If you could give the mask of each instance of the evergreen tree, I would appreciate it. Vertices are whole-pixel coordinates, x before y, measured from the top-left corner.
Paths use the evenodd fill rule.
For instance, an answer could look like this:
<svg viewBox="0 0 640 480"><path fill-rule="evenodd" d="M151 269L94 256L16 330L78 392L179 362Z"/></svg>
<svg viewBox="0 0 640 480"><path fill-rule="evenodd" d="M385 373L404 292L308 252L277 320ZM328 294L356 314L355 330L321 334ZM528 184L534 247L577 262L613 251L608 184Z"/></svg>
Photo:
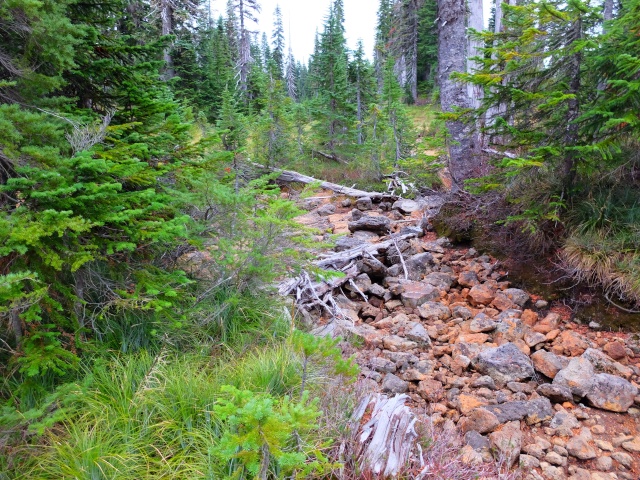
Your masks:
<svg viewBox="0 0 640 480"><path fill-rule="evenodd" d="M378 9L377 18L374 53L374 63L376 76L378 83L378 88L381 92L384 81L384 69L388 57L390 45L390 38L392 27L392 0L380 0Z"/></svg>
<svg viewBox="0 0 640 480"><path fill-rule="evenodd" d="M321 35L319 45L319 51L313 58L314 76L314 85L318 88L317 97L314 102L314 116L317 120L316 129L316 134L321 145L329 150L330 156L335 157L336 151L350 140L349 129L352 123L355 108L352 99L348 76L348 57L344 32L344 17L342 0L335 0L332 5Z"/></svg>
<svg viewBox="0 0 640 480"><path fill-rule="evenodd" d="M290 46L287 58L285 81L288 95L295 102L298 98L298 73L295 59L294 59L291 47Z"/></svg>
<svg viewBox="0 0 640 480"><path fill-rule="evenodd" d="M277 5L274 12L274 22L272 36L273 57L274 65L274 75L277 80L282 80L284 77L284 48L285 44L283 23L281 10L279 5Z"/></svg>
<svg viewBox="0 0 640 480"><path fill-rule="evenodd" d="M356 117L356 142L360 145L364 142L363 131L363 124L367 106L375 100L375 79L373 69L369 62L365 57L363 42L359 40L350 65L350 81L355 95Z"/></svg>

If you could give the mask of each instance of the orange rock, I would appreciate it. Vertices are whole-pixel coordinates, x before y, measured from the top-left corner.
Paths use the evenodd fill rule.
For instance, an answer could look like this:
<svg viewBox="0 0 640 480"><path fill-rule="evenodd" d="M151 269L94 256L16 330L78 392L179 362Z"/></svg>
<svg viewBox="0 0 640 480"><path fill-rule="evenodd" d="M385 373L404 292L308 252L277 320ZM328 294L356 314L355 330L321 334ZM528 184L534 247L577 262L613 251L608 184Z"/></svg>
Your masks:
<svg viewBox="0 0 640 480"><path fill-rule="evenodd" d="M460 394L458 398L459 402L460 410L462 414L467 415L473 410L478 407L486 405L486 402L479 399L474 396L466 394Z"/></svg>
<svg viewBox="0 0 640 480"><path fill-rule="evenodd" d="M615 360L620 360L626 357L626 352L625 348L621 343L617 342L610 342L605 345L603 349L609 356Z"/></svg>
<svg viewBox="0 0 640 480"><path fill-rule="evenodd" d="M456 343L472 343L481 344L486 342L489 338L488 334L480 333L476 333L474 334L470 333L468 334L463 334L459 335L455 342Z"/></svg>
<svg viewBox="0 0 640 480"><path fill-rule="evenodd" d="M538 318L539 318L537 313L529 309L526 309L522 314L521 319L524 324L529 326L532 327L538 322Z"/></svg>
<svg viewBox="0 0 640 480"><path fill-rule="evenodd" d="M553 341L561 332L561 330L559 329L555 329L553 330L552 330L546 334L546 337L548 341Z"/></svg>
<svg viewBox="0 0 640 480"><path fill-rule="evenodd" d="M560 319L559 315L555 313L549 313L544 319L538 322L533 326L533 330L540 333L546 334L558 327Z"/></svg>
<svg viewBox="0 0 640 480"><path fill-rule="evenodd" d="M576 357L581 355L588 347L589 349L589 344L584 340L583 336L573 331L568 331L568 330L561 333L558 338L566 353L571 356Z"/></svg>
<svg viewBox="0 0 640 480"><path fill-rule="evenodd" d="M495 290L490 286L486 284L480 284L482 285L477 285L471 288L468 293L467 298L471 304L475 306L480 305L486 305L490 304L495 297Z"/></svg>

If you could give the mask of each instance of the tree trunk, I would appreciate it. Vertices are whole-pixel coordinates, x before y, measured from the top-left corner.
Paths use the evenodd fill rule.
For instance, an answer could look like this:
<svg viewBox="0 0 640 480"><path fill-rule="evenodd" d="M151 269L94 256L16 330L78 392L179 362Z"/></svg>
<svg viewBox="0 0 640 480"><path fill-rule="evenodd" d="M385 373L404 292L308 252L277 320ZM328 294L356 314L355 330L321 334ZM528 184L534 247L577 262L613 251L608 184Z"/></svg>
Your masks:
<svg viewBox="0 0 640 480"><path fill-rule="evenodd" d="M478 31L484 30L483 9L483 5L482 0L468 0L469 15L467 24L468 28L472 28ZM471 74L475 70L481 67L480 62L472 58L482 55L481 49L484 45L483 41L469 37L468 41L467 62L467 72ZM481 86L469 83L466 90L470 100L470 107L477 108L480 106L483 96L483 90Z"/></svg>
<svg viewBox="0 0 640 480"><path fill-rule="evenodd" d="M13 330L16 342L16 349L19 349L22 341L23 335L23 331L18 308L12 308L10 315L11 329Z"/></svg>
<svg viewBox="0 0 640 480"><path fill-rule="evenodd" d="M460 82L450 78L453 72L466 72L467 64L466 5L465 0L438 0L438 60L441 107L443 112L452 112L455 107L464 108L470 108L470 103L466 86ZM449 156L449 168L453 183L452 189L458 190L463 188L465 179L480 175L482 171L479 140L473 125L467 124L460 121L447 121L447 127L450 135Z"/></svg>
<svg viewBox="0 0 640 480"><path fill-rule="evenodd" d="M614 0L604 0L604 6L603 17L605 24L603 24L603 33L607 33L607 26L606 22L607 22L613 19Z"/></svg>
<svg viewBox="0 0 640 480"><path fill-rule="evenodd" d="M161 18L162 22L162 35L165 36L173 34L173 7L170 0L162 0ZM168 45L163 52L163 59L165 63L164 72L164 76L165 80L169 80L175 76L175 72L173 64L173 60L171 54L171 49Z"/></svg>

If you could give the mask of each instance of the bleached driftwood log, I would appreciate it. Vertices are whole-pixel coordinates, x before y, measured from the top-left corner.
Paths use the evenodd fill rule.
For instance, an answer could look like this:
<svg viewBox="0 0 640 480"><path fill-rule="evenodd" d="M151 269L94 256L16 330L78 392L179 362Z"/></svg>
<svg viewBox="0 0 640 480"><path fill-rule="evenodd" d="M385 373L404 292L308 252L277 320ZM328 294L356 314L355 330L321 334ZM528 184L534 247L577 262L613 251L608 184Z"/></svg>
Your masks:
<svg viewBox="0 0 640 480"><path fill-rule="evenodd" d="M255 167L272 172L279 173L277 180L289 183L300 183L307 184L318 183L321 188L327 189L354 198L368 197L375 201L381 201L384 199L391 201L396 201L399 197L393 194L378 192L369 192L321 180L293 171L274 168L269 168L256 163L252 163Z"/></svg>
<svg viewBox="0 0 640 480"><path fill-rule="evenodd" d="M358 430L356 452L360 471L391 477L397 476L401 469L408 464L411 454L416 446L418 436L415 427L417 418L404 403L409 398L406 394L397 395L391 398L381 394L376 394L366 398L370 407L373 403L371 419ZM361 418L368 407L363 408L361 404L354 414Z"/></svg>
<svg viewBox="0 0 640 480"><path fill-rule="evenodd" d="M378 243L367 243L344 251L329 255L322 259L315 262L316 265L322 268L329 268L365 255L376 255L380 250L384 250L394 245L397 241L409 239L417 236L417 233L407 233L407 234L395 236L389 240Z"/></svg>

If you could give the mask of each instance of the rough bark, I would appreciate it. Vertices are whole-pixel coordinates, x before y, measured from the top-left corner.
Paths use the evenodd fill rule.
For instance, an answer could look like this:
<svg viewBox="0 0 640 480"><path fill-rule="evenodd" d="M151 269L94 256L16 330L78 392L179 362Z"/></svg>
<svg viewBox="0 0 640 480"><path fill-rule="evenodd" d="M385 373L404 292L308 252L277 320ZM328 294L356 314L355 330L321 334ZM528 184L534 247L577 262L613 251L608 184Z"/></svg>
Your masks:
<svg viewBox="0 0 640 480"><path fill-rule="evenodd" d="M468 4L469 12L467 26L478 31L484 30L483 7L482 0L468 0ZM482 41L469 37L468 41L467 62L467 72L471 73L475 70L481 67L481 63L472 58L482 55L481 48L485 47ZM479 108L483 95L483 88L480 86L469 83L467 85L467 91L470 101L471 108Z"/></svg>
<svg viewBox="0 0 640 480"><path fill-rule="evenodd" d="M171 35L173 32L173 13L174 15L173 6L171 0L162 0L161 9L162 31L163 36ZM169 45L163 51L163 59L165 63L164 72L164 78L168 80L175 76L175 71Z"/></svg>
<svg viewBox="0 0 640 480"><path fill-rule="evenodd" d="M444 112L452 112L456 108L467 108L471 107L466 86L460 82L450 78L453 72L466 72L467 66L466 0L438 0L438 55L441 107ZM449 156L449 168L453 183L453 190L463 189L464 180L480 175L482 171L479 140L473 125L459 121L448 121L447 126L450 135Z"/></svg>

